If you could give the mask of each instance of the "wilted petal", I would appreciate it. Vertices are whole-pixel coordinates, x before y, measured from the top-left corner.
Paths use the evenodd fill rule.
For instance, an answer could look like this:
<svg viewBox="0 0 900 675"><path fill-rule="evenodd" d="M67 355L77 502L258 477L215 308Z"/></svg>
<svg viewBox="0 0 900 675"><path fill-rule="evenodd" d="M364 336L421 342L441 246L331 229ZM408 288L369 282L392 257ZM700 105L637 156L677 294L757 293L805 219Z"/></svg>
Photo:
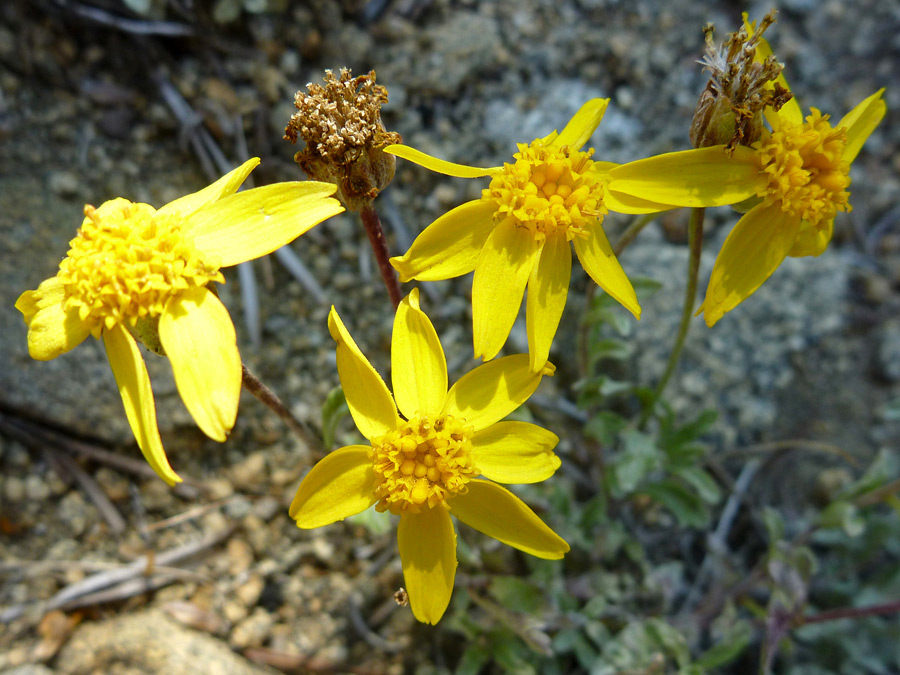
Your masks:
<svg viewBox="0 0 900 675"><path fill-rule="evenodd" d="M553 451L559 440L555 434L534 424L517 421L501 421L478 432L472 438L472 459L480 473L492 481L511 484L532 483L542 481L552 476L561 463L559 458Z"/></svg>
<svg viewBox="0 0 900 675"><path fill-rule="evenodd" d="M29 354L34 359L44 361L53 359L79 345L90 333L80 319L77 310L66 311L64 287L58 277L51 277L40 284L37 290L23 292L16 301L15 306L23 315L25 322L28 326L27 339Z"/></svg>
<svg viewBox="0 0 900 675"><path fill-rule="evenodd" d="M551 529L521 500L503 487L485 480L474 480L467 483L467 492L454 495L448 501L452 514L471 527L508 545L540 558L559 559L570 550L568 544Z"/></svg>
<svg viewBox="0 0 900 675"><path fill-rule="evenodd" d="M704 318L708 326L713 326L722 316L748 297L771 275L784 259L796 240L800 221L781 210L779 201L767 207L760 205L751 210L740 219L728 236L715 262L703 305Z"/></svg>
<svg viewBox="0 0 900 675"><path fill-rule="evenodd" d="M450 516L443 507L424 508L420 513L402 514L397 534L402 567L411 608L416 619L425 623L436 624L443 615L449 603L452 592L457 564L456 553L456 536Z"/></svg>
<svg viewBox="0 0 900 675"><path fill-rule="evenodd" d="M195 212L186 223L186 233L190 235L197 250L217 261L220 266L227 267L266 255L292 241L322 221L344 211L339 201L330 197L337 188L333 184L310 181L278 183L240 192L223 198Z"/></svg>
<svg viewBox="0 0 900 675"><path fill-rule="evenodd" d="M392 380L395 399L400 412L408 419L422 415L439 414L447 392L448 381L446 360L439 340L431 321L419 307L419 289L415 289L399 304L394 321L391 348Z"/></svg>
<svg viewBox="0 0 900 675"><path fill-rule="evenodd" d="M348 406L355 423L360 432L369 440L377 438L396 428L400 422L394 402L383 380L364 356L342 322L335 308L332 306L328 319L329 330L337 345L336 351L338 372Z"/></svg>
<svg viewBox="0 0 900 675"><path fill-rule="evenodd" d="M327 525L364 511L376 502L375 494L376 478L369 446L355 445L341 448L328 454L312 468L303 480L290 506L289 514L301 528L308 529Z"/></svg>
<svg viewBox="0 0 900 675"><path fill-rule="evenodd" d="M103 340L109 360L124 406L128 421L144 457L157 474L169 485L181 482L181 478L170 467L159 435L154 400L149 377L145 364L135 340L123 325L119 324L103 332Z"/></svg>
<svg viewBox="0 0 900 675"><path fill-rule="evenodd" d="M172 366L175 382L182 400L202 431L215 441L224 442L235 423L242 383L242 365L236 342L235 330L228 311L217 297L206 288L193 288L177 295L168 302L159 322L159 337Z"/></svg>
<svg viewBox="0 0 900 675"><path fill-rule="evenodd" d="M479 199L462 204L443 215L426 228L415 240L408 251L401 257L394 257L389 261L398 271L401 283L414 279L425 281L443 280L467 274L473 270L479 255L494 226L493 220L496 204Z"/></svg>
<svg viewBox="0 0 900 675"><path fill-rule="evenodd" d="M473 334L475 358L482 357L486 360L493 359L505 343L519 310L527 282L540 251L540 247L529 230L524 227L518 227L512 218L507 218L496 226L486 241L476 265L472 290Z"/></svg>
<svg viewBox="0 0 900 675"><path fill-rule="evenodd" d="M537 372L531 370L528 355L518 354L499 358L479 366L462 376L450 389L443 407L443 413L465 419L467 423L473 426L476 432L486 428L503 418L527 400L536 389L543 375L553 373L555 369L550 363L546 364L544 370Z"/></svg>
<svg viewBox="0 0 900 675"><path fill-rule="evenodd" d="M526 324L532 370L540 370L547 361L552 343L565 307L571 275L571 263L572 253L570 244L564 235L558 234L554 236L548 236L541 251L538 261L534 266L527 288Z"/></svg>

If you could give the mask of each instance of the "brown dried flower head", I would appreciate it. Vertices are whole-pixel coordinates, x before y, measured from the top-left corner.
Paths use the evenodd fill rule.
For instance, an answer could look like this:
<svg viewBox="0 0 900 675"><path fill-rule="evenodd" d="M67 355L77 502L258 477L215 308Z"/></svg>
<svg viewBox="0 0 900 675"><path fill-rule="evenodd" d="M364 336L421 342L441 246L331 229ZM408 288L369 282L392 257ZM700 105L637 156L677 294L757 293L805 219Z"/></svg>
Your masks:
<svg viewBox="0 0 900 675"><path fill-rule="evenodd" d="M307 146L295 154L295 160L312 179L336 184L341 198L348 210L359 210L371 202L393 179L395 168L395 157L382 152L383 147L403 141L398 133L386 131L380 116L381 105L389 101L386 87L375 84L375 71L354 78L348 69L342 68L337 78L331 70L325 70L324 86L312 83L307 85L308 93L299 90L294 97L298 112L293 114L285 130L284 138L295 144L299 136Z"/></svg>
<svg viewBox="0 0 900 675"><path fill-rule="evenodd" d="M765 30L776 21L774 9L762 19L753 35L749 36L745 27L729 35L720 49L714 43L712 23L705 27L706 54L700 62L712 75L697 104L690 130L690 139L695 148L724 144L731 153L737 145L749 146L759 138L762 130L763 111L767 106L777 110L792 97L792 93L778 83L768 86L778 78L784 67L770 54L762 63L755 60L757 46Z"/></svg>

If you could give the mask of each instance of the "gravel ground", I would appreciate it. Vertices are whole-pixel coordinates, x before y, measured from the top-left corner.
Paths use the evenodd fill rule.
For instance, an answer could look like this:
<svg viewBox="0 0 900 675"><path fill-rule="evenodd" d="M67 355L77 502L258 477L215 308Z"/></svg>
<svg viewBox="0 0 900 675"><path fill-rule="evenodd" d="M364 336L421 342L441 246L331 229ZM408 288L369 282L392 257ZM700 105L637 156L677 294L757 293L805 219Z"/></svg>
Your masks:
<svg viewBox="0 0 900 675"><path fill-rule="evenodd" d="M702 52L702 25L712 20L723 34L738 26L740 7L731 2L581 0L502 3L446 0L235 2L236 19L225 23L204 10L214 5L225 13L230 3L150 2L155 14L137 17L117 1L7 0L0 8L0 385L0 557L0 613L0 669L45 662L57 672L176 672L181 654L200 655L210 672L333 671L396 673L454 662L454 639L445 631L424 629L392 597L403 581L392 531L375 531L365 518L303 533L287 518L287 506L314 452L247 394L233 436L223 446L204 439L177 398L166 359L149 359L161 429L171 462L189 485L177 492L135 468L73 450L71 438L139 461L102 348L94 340L47 364L28 359L24 325L12 305L19 293L53 274L81 218L82 205L120 196L159 205L210 182L191 145L203 128L233 166L244 154L262 156L257 182L299 179L291 145L281 140L295 90L320 77L324 68L374 69L391 94L384 121L411 145L453 161L490 166L508 159L516 144L560 128L588 97L611 97L611 107L592 141L599 159L622 161L687 146L687 127L704 78L695 62ZM755 296L709 331L697 320L669 397L677 412L713 407L721 414L711 438L718 449L796 437L829 441L862 460L900 441L900 429L882 410L900 395L900 209L899 3L788 0L770 37L802 106L814 105L838 118L865 96L883 86L889 114L853 165L852 213L838 219L835 243L821 258L790 260ZM375 366L386 374L391 311L357 220L344 215L319 226L292 245L328 296L319 303L274 259L253 263L261 289L262 345L238 325L243 360L288 403L297 418L318 428L321 402L338 382L325 317L332 301ZM680 238L688 216L682 212L647 230L622 256L626 271L664 282L635 328L634 377L649 385L660 375L678 317L687 250ZM479 194L482 182L445 179L401 162L393 187L378 201L395 251L445 210ZM193 556L134 579L167 579L157 592L133 592L40 621L46 601L108 566L197 543ZM422 304L435 319L452 369L469 368L468 280L432 284ZM770 498L788 504L812 486L819 464L801 461L766 483ZM710 211L703 276L735 216L725 209ZM545 395L568 393L575 370L567 360L569 343L561 336L552 356L561 372ZM562 334L575 331L587 283L576 275ZM236 318L241 314L241 283L232 272L221 296ZM170 85L196 113L179 121L162 94ZM191 29L191 36L138 35L137 25L161 30L173 24ZM761 17L770 5L750 3L750 17ZM336 442L351 442L353 431L344 423ZM64 433L34 437L34 428Z"/></svg>

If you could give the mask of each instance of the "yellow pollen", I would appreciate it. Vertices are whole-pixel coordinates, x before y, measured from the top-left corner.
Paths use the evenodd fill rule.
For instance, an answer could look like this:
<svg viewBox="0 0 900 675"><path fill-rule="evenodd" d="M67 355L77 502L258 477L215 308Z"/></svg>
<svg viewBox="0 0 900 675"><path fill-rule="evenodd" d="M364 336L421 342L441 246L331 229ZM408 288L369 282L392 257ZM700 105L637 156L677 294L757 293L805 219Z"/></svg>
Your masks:
<svg viewBox="0 0 900 675"><path fill-rule="evenodd" d="M842 159L846 143L846 128L833 129L828 122L828 117L813 107L812 112L801 125L781 123L772 133L755 144L762 167L768 178L768 185L758 193L767 205L780 202L782 210L809 223L814 227L832 221L838 211L851 211L848 188L850 184L849 163Z"/></svg>
<svg viewBox="0 0 900 675"><path fill-rule="evenodd" d="M373 442L373 462L378 481L375 493L379 501L376 507L379 511L388 510L396 515L406 512L418 513L424 508L430 508L439 504L447 508L446 499L456 493L464 491L467 482L479 474L470 458L472 429L461 420L448 416L422 416L411 420Z"/></svg>
<svg viewBox="0 0 900 675"><path fill-rule="evenodd" d="M528 145L519 143L514 164L505 164L502 172L493 177L489 187L482 192L482 199L497 204L496 220L511 218L530 231L537 241L543 241L547 236L562 232L569 241L578 236L586 236L590 227L597 225L607 211L603 201L604 193L599 173L590 158L593 152L574 151L567 147L542 146L540 139Z"/></svg>
<svg viewBox="0 0 900 675"><path fill-rule="evenodd" d="M77 309L79 317L97 338L104 327L108 329L124 320L133 326L141 319L154 319L161 314L168 300L174 295L189 288L203 286L212 281L225 282L218 267L200 259L190 242L182 235L180 218L159 215L153 207L119 198L104 203L98 209L86 204L84 211L85 218L77 235L70 243L70 250L60 265L58 276L64 284L67 309Z"/></svg>

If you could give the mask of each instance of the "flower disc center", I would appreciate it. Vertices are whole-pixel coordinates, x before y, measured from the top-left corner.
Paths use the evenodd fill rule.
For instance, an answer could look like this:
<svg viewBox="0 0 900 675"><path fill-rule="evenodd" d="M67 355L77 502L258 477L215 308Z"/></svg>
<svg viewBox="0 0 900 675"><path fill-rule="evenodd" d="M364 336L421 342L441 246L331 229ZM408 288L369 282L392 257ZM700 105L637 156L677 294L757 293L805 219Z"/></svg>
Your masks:
<svg viewBox="0 0 900 675"><path fill-rule="evenodd" d="M397 515L405 511L415 513L438 504L445 505L445 498L465 489L465 484L480 472L474 467L470 454L473 429L450 415L426 416L411 419L373 443L375 472L379 483L375 494L380 500L376 507L380 511L388 510Z"/></svg>
<svg viewBox="0 0 900 675"><path fill-rule="evenodd" d="M814 226L832 221L838 211L849 211L849 163L842 159L846 143L846 128L832 129L827 116L814 109L802 124L794 125L783 123L755 146L762 164L762 171L768 175L768 185L758 194L768 204L780 201L784 211Z"/></svg>
<svg viewBox="0 0 900 675"><path fill-rule="evenodd" d="M77 236L70 243L70 250L60 266L59 277L65 285L66 310L77 309L80 320L89 325L91 332L98 336L103 327L110 328L123 320L134 326L139 319L159 317L170 297L188 288L204 286L212 281L225 282L219 269L202 261L182 232L180 217L159 215L153 207L119 198L106 202L99 207L85 206L85 218Z"/></svg>
<svg viewBox="0 0 900 675"><path fill-rule="evenodd" d="M482 199L497 203L498 220L510 217L531 231L536 240L542 241L549 235L563 232L568 240L580 235L608 212L603 201L603 184L591 158L593 151L584 152L571 150L567 147L544 146L539 139L529 145L519 144L514 164L505 164L502 172L494 176L488 189L483 190Z"/></svg>

